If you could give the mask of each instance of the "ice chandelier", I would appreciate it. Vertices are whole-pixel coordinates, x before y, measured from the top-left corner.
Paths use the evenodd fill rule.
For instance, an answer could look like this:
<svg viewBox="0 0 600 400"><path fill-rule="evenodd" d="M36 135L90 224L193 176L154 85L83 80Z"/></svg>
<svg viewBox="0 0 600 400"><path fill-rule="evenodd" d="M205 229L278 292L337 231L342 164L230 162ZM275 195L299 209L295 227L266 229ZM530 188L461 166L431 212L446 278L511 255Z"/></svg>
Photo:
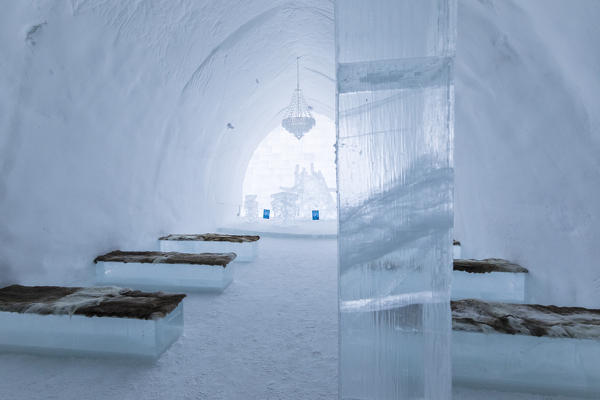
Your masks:
<svg viewBox="0 0 600 400"><path fill-rule="evenodd" d="M287 117L282 120L282 127L294 135L299 141L303 136L303 135L312 129L315 125L315 120L312 115L301 92L299 81L299 61L300 57L297 57L297 86L294 92L289 106L286 112Z"/></svg>

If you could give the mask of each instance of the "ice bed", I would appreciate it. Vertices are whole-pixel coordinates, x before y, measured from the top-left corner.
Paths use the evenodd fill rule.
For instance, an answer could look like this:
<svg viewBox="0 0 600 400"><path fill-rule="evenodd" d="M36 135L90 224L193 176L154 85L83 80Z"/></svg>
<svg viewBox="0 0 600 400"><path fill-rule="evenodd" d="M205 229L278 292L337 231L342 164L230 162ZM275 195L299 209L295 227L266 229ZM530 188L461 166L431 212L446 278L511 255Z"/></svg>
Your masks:
<svg viewBox="0 0 600 400"><path fill-rule="evenodd" d="M96 265L96 283L103 285L110 284L130 287L138 289L163 290L168 291L178 290L189 291L222 291L234 280L234 270L231 263L236 257L236 253L204 253L194 254L171 252L145 252L121 251L117 250L98 257L93 261Z"/></svg>
<svg viewBox="0 0 600 400"><path fill-rule="evenodd" d="M232 252L237 255L235 262L250 262L254 260L257 254L260 236L244 235L236 235L207 233L205 234L173 234L159 238L160 246L160 251L172 251L186 253L202 253L206 252L223 253Z"/></svg>
<svg viewBox="0 0 600 400"><path fill-rule="evenodd" d="M521 303L525 301L525 287L528 270L519 265L502 259L492 258L483 260L461 259L455 259L452 280L451 294L453 299L477 298L492 301Z"/></svg>
<svg viewBox="0 0 600 400"><path fill-rule="evenodd" d="M159 357L167 348L179 338L183 330L183 294L148 293L115 287L82 287L30 286L13 285L0 289L0 351L54 354L88 354L108 356L129 356L154 359Z"/></svg>
<svg viewBox="0 0 600 400"><path fill-rule="evenodd" d="M453 376L455 384L503 390L573 395L600 398L600 310L571 307L562 307L527 304L513 304L466 299L452 302L453 324L452 354L453 360Z"/></svg>

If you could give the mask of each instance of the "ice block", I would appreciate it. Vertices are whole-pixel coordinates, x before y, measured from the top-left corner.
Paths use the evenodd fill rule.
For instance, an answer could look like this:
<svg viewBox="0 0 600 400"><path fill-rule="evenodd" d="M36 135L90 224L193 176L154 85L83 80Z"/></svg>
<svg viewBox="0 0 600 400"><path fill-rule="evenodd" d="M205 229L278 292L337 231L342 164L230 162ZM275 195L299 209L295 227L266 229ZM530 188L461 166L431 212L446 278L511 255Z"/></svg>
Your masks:
<svg viewBox="0 0 600 400"><path fill-rule="evenodd" d="M173 343L179 338L183 330L183 294L148 293L115 287L93 287L89 288L41 286L33 287L14 285L0 289L0 351L29 352L49 354L89 354L107 356L128 356L154 359L158 357Z"/></svg>
<svg viewBox="0 0 600 400"><path fill-rule="evenodd" d="M166 252L170 251L186 253L227 253L232 252L238 255L233 262L250 262L255 259L258 251L258 241L261 236L245 235L235 235L208 233L206 234L172 234L159 238L160 246L160 250Z"/></svg>
<svg viewBox="0 0 600 400"><path fill-rule="evenodd" d="M582 308L488 302L469 299L452 302L453 317L452 354L454 384L501 390L569 395L600 398L600 310Z"/></svg>
<svg viewBox="0 0 600 400"><path fill-rule="evenodd" d="M171 252L125 252L117 250L98 257L93 261L96 265L96 284L111 284L141 289L172 291L176 290L189 291L222 291L234 280L234 269L231 263L236 257L236 253L202 253L194 254Z"/></svg>
<svg viewBox="0 0 600 400"><path fill-rule="evenodd" d="M454 240L453 243L453 258L456 259L461 259L462 257L461 247L461 243L458 241Z"/></svg>
<svg viewBox="0 0 600 400"><path fill-rule="evenodd" d="M528 274L528 270L517 264L501 259L486 259L482 260L454 259L454 266L452 288L452 299L460 299L473 298L491 301L508 302L521 303L525 301L525 287Z"/></svg>

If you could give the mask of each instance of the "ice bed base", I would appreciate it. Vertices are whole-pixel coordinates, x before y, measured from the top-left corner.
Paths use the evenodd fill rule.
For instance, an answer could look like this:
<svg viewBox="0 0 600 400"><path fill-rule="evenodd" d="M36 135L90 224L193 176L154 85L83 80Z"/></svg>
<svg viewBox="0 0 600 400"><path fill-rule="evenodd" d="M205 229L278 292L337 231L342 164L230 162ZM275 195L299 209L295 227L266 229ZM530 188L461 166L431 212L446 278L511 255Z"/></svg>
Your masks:
<svg viewBox="0 0 600 400"><path fill-rule="evenodd" d="M458 241L454 240L453 243L453 258L456 259L460 259L462 258L461 243Z"/></svg>
<svg viewBox="0 0 600 400"><path fill-rule="evenodd" d="M457 385L498 390L571 395L595 398L600 398L600 344L597 340L568 338L541 337L503 334L454 331L452 338L453 382Z"/></svg>
<svg viewBox="0 0 600 400"><path fill-rule="evenodd" d="M454 382L458 385L481 387L500 390L573 395L600 398L600 310L577 307L559 307L551 305L527 304L516 304L467 299L451 302L453 322L452 353Z"/></svg>
<svg viewBox="0 0 600 400"><path fill-rule="evenodd" d="M234 268L231 263L226 267L219 265L213 265L142 263L105 262L99 261L96 265L96 283L100 285L118 285L143 290L181 291L206 292L222 292L234 281Z"/></svg>
<svg viewBox="0 0 600 400"><path fill-rule="evenodd" d="M503 259L491 258L482 260L460 259L455 258L453 262L453 271L451 291L451 296L453 300L467 299L471 298L510 303L525 303L525 292L528 270L519 265Z"/></svg>
<svg viewBox="0 0 600 400"><path fill-rule="evenodd" d="M183 331L183 306L181 302L176 308L164 317L156 320L147 320L130 318L90 317L79 315L43 315L31 313L0 312L0 352L20 352L56 355L89 355L107 357L130 357L153 360L158 358L166 349L180 337Z"/></svg>
<svg viewBox="0 0 600 400"><path fill-rule="evenodd" d="M527 274L523 273L500 272L478 273L472 273L454 270L452 277L452 281L451 296L453 300L473 298L482 299L493 301L515 303L521 303L525 302L525 285Z"/></svg>

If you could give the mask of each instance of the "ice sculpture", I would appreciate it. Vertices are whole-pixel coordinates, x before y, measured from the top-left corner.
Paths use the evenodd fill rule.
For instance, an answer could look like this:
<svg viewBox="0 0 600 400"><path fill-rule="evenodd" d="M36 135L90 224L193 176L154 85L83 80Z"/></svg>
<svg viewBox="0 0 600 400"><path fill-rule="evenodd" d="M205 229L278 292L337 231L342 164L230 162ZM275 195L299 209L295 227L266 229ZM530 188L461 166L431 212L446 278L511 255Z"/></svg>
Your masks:
<svg viewBox="0 0 600 400"><path fill-rule="evenodd" d="M98 257L94 260L96 267L96 283L104 285L116 285L134 288L167 291L213 291L222 292L234 279L234 268L230 264L236 257L235 253L210 253L192 254L172 252L123 252L117 250Z"/></svg>
<svg viewBox="0 0 600 400"><path fill-rule="evenodd" d="M147 293L114 287L96 287L88 288L66 287L30 287L14 285L0 289L0 349L5 350L65 355L66 354L89 354L109 356L129 356L145 358L157 358L183 333L183 294Z"/></svg>
<svg viewBox="0 0 600 400"><path fill-rule="evenodd" d="M300 169L300 165L296 164L294 175L294 186L281 188L285 191L272 195L272 203L275 216L288 216L281 218L287 222L291 222L296 218L303 220L310 220L312 217L312 211L317 209L320 210L320 219L335 219L336 213L336 205L331 193L332 190L328 187L323 174L320 170L315 170L314 166L311 162L310 171L308 171L304 168Z"/></svg>
<svg viewBox="0 0 600 400"><path fill-rule="evenodd" d="M194 253L235 253L236 256L233 262L250 262L254 260L258 251L258 242L261 236L249 235L236 235L207 233L205 234L194 234L190 235L184 234L172 234L159 238L161 252L167 252Z"/></svg>
<svg viewBox="0 0 600 400"><path fill-rule="evenodd" d="M296 193L287 191L276 193L271 195L271 204L273 211L273 217L277 219L281 222L287 224L292 223L295 219L298 214L298 196Z"/></svg>
<svg viewBox="0 0 600 400"><path fill-rule="evenodd" d="M453 178L453 71L456 29L455 22L456 5L454 0L377 0L373 1L337 0L335 17L336 32L338 111L338 135L337 150L339 229L340 399L447 399L451 398L450 338L451 334L450 283L452 270Z"/></svg>
<svg viewBox="0 0 600 400"><path fill-rule="evenodd" d="M292 190L298 194L299 200L299 214L302 219L307 220L312 219L312 210L317 209L321 210L321 215L322 219L334 219L336 208L335 202L331 195L330 190L326 183L324 176L320 170L315 170L314 166L311 162L310 172L303 168L300 173L297 165L295 173L295 184Z"/></svg>
<svg viewBox="0 0 600 400"><path fill-rule="evenodd" d="M244 217L247 222L256 222L258 219L258 208L257 195L246 195L244 199Z"/></svg>

